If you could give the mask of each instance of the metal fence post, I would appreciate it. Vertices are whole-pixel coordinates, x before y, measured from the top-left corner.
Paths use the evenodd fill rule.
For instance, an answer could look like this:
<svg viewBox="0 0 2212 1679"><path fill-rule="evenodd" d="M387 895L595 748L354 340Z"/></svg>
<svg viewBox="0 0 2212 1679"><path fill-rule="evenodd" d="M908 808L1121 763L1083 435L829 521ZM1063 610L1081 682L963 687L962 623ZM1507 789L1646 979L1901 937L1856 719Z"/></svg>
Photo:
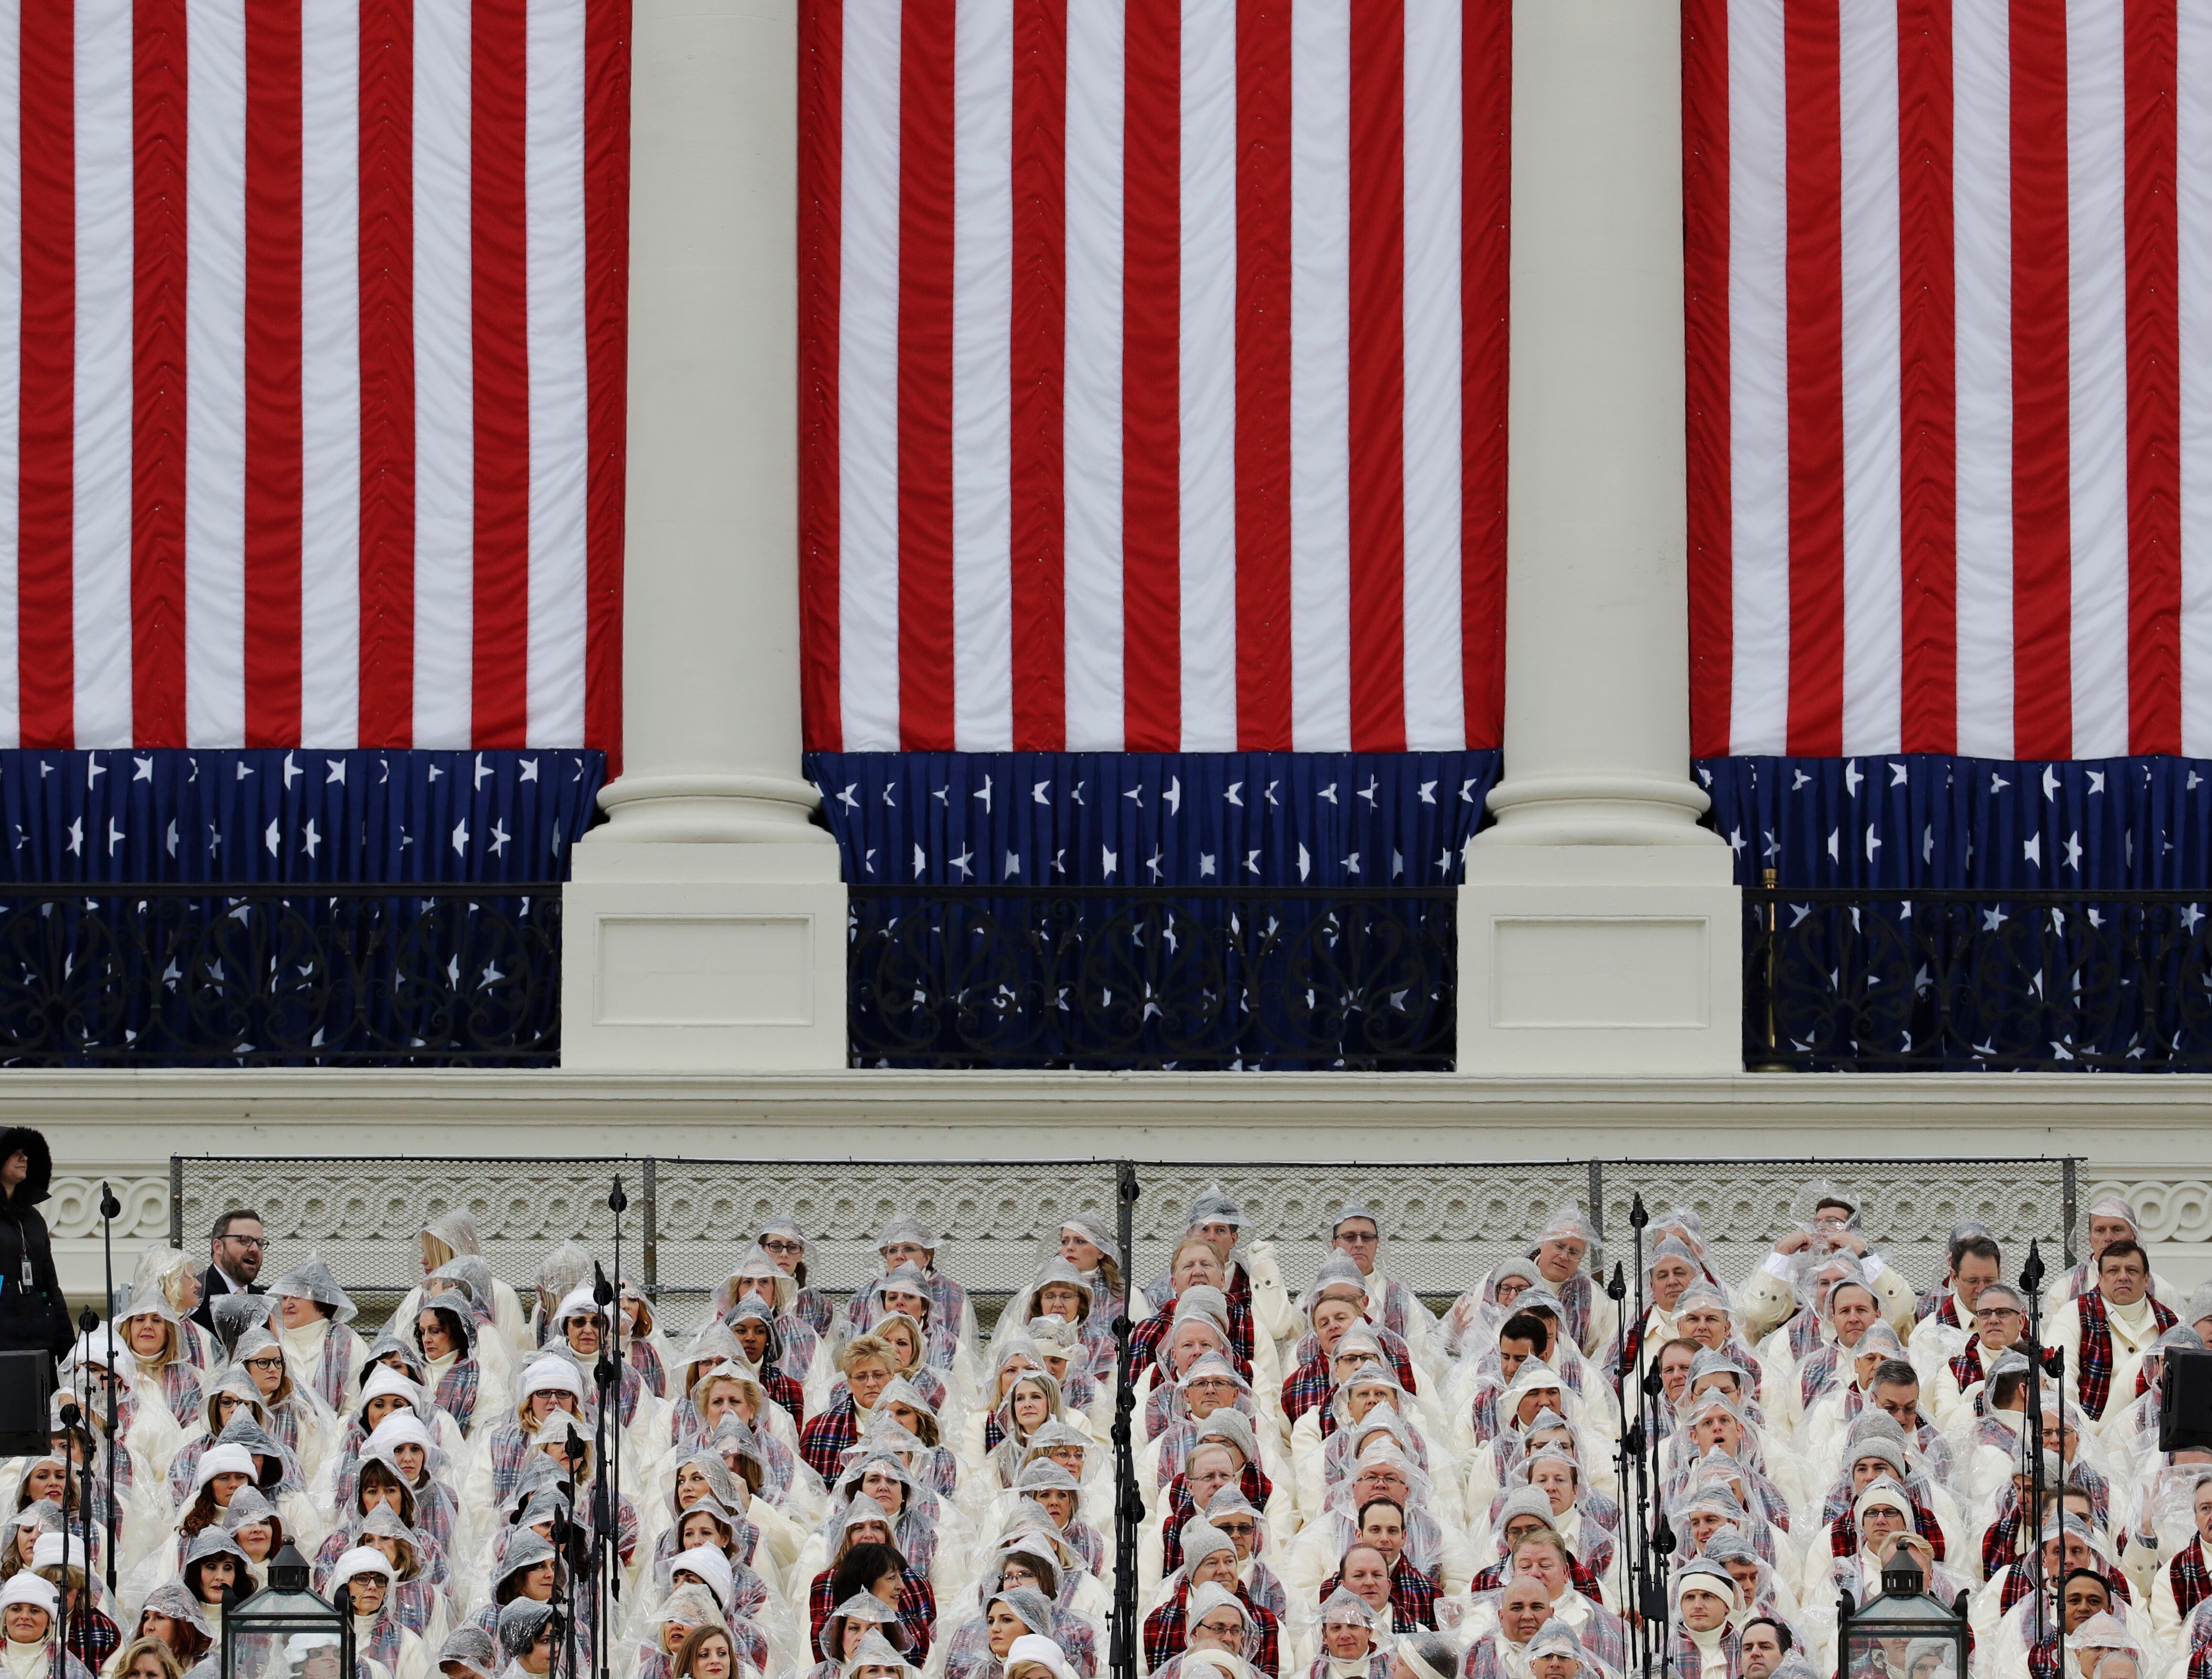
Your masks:
<svg viewBox="0 0 2212 1679"><path fill-rule="evenodd" d="M2077 1160L2069 1155L2062 1161L2063 1230L2063 1251L2066 1264L2070 1270L2077 1262L2075 1246L2077 1197Z"/></svg>
<svg viewBox="0 0 2212 1679"><path fill-rule="evenodd" d="M1588 1163L1589 1214L1593 1227L1601 1242L1604 1238L1603 1167L1601 1161L1594 1159Z"/></svg>
<svg viewBox="0 0 2212 1679"><path fill-rule="evenodd" d="M641 1162L642 1177L643 1278L648 1299L658 1299L658 1236L657 1158L647 1156Z"/></svg>
<svg viewBox="0 0 2212 1679"><path fill-rule="evenodd" d="M169 1233L171 1246L180 1250L184 1247L183 1161L181 1156L172 1155L169 1164Z"/></svg>

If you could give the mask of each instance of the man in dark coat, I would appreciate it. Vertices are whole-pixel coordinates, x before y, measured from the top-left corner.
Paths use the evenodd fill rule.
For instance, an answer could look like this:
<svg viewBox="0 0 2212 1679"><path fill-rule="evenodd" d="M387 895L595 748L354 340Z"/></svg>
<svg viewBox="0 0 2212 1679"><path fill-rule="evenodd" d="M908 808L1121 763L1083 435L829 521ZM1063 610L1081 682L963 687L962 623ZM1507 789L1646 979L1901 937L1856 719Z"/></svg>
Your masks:
<svg viewBox="0 0 2212 1679"><path fill-rule="evenodd" d="M218 1216L210 1232L210 1263L203 1275L201 1300L191 1318L212 1333L216 1330L211 1304L217 1296L230 1294L260 1294L266 1291L256 1282L265 1254L265 1238L262 1221L257 1211L236 1208Z"/></svg>
<svg viewBox="0 0 2212 1679"><path fill-rule="evenodd" d="M53 1259L48 1230L36 1205L50 1194L52 1168L49 1147L40 1131L21 1126L0 1130L0 1350L42 1350L58 1358L73 1339L68 1310Z"/></svg>

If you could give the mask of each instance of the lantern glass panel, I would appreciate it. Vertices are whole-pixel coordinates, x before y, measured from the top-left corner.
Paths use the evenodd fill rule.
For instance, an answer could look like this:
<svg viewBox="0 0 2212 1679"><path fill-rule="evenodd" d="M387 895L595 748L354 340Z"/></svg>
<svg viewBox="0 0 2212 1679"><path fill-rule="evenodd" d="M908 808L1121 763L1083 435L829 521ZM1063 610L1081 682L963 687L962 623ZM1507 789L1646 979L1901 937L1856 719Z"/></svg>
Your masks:
<svg viewBox="0 0 2212 1679"><path fill-rule="evenodd" d="M228 1609L222 1628L222 1668L224 1679L344 1679L351 1643L351 1622L343 1610L307 1589L308 1567L289 1543L270 1562L269 1586Z"/></svg>
<svg viewBox="0 0 2212 1679"><path fill-rule="evenodd" d="M1913 1592L1881 1597L1849 1621L1845 1643L1845 1679L1966 1679L1965 1625L1951 1609L1925 1594Z"/></svg>

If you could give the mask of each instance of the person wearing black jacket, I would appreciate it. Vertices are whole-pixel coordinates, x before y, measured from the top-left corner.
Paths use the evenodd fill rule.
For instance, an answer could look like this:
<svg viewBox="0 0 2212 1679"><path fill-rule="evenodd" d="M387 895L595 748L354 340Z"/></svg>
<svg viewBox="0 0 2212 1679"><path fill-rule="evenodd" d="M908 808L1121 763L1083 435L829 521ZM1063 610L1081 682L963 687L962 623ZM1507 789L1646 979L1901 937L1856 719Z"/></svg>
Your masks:
<svg viewBox="0 0 2212 1679"><path fill-rule="evenodd" d="M73 1337L65 1298L58 1281L48 1229L36 1205L50 1194L53 1164L46 1141L39 1131L23 1126L0 1130L0 1350L43 1350L57 1357L68 1349Z"/></svg>

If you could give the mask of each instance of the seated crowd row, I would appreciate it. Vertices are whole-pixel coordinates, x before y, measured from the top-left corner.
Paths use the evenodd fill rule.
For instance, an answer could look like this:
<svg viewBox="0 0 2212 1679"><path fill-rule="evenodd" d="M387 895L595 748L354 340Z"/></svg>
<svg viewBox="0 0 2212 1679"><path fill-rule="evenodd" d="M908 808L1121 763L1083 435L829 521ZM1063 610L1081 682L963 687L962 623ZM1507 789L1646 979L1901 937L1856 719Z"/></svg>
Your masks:
<svg viewBox="0 0 2212 1679"><path fill-rule="evenodd" d="M1389 1269L1385 1221L1364 1204L1341 1208L1313 1284L1296 1295L1229 1194L1200 1196L1163 1273L1136 1294L1131 1365L1143 1522L1134 1555L1115 1554L1111 1435L1121 1258L1101 1227L1072 1220L987 1336L932 1232L902 1216L880 1232L881 1273L840 1301L810 1280L807 1235L790 1219L762 1228L696 1331L673 1336L630 1282L601 1305L585 1250L562 1244L521 1293L494 1275L464 1214L439 1214L421 1232L422 1283L374 1329L318 1258L270 1267L260 1220L240 1208L214 1224L210 1265L169 1247L145 1252L129 1303L63 1361L69 1391L92 1393L90 1434L55 1427L52 1454L8 1465L0 1597L10 1679L211 1679L225 1608L258 1587L288 1543L350 1612L367 1679L486 1679L583 1671L597 1634L621 1679L1097 1679L1116 1569L1135 1571L1142 1609L1140 1670L1164 1679L1605 1679L1628 1664L1627 1535L1615 1454L1627 1415L1658 1442L1656 1502L1674 1535L1664 1657L1679 1679L1801 1679L1834 1671L1838 1596L1875 1597L1884 1563L1909 1550L1943 1601L1970 1592L1973 1674L1992 1679L2212 1678L2212 1453L2158 1452L2162 1361L2212 1335L2212 1288L2185 1298L2154 1273L2130 1207L2099 1200L2087 1221L2088 1258L2033 1302L2004 1278L2019 1259L1973 1225L1951 1233L1948 1273L1919 1293L1864 1240L1856 1196L1826 1183L1801 1194L1789 1233L1746 1279L1716 1275L1693 1213L1670 1212L1647 1229L1641 1318L1623 1323L1603 1288L1596 1233L1568 1206L1437 1316ZM568 1588L591 1543L599 1442L618 1455L608 1620ZM1934 1644L1896 1652L1890 1679L1964 1679ZM2030 1508L2030 1399L2043 1415L2046 1504ZM333 1652L307 1640L274 1670L314 1679ZM2050 1354L2039 1375L2019 1348L2033 1308ZM603 1431L601 1352L619 1354ZM88 1448L91 1555L80 1549ZM112 1516L118 1586L103 1585Z"/></svg>

